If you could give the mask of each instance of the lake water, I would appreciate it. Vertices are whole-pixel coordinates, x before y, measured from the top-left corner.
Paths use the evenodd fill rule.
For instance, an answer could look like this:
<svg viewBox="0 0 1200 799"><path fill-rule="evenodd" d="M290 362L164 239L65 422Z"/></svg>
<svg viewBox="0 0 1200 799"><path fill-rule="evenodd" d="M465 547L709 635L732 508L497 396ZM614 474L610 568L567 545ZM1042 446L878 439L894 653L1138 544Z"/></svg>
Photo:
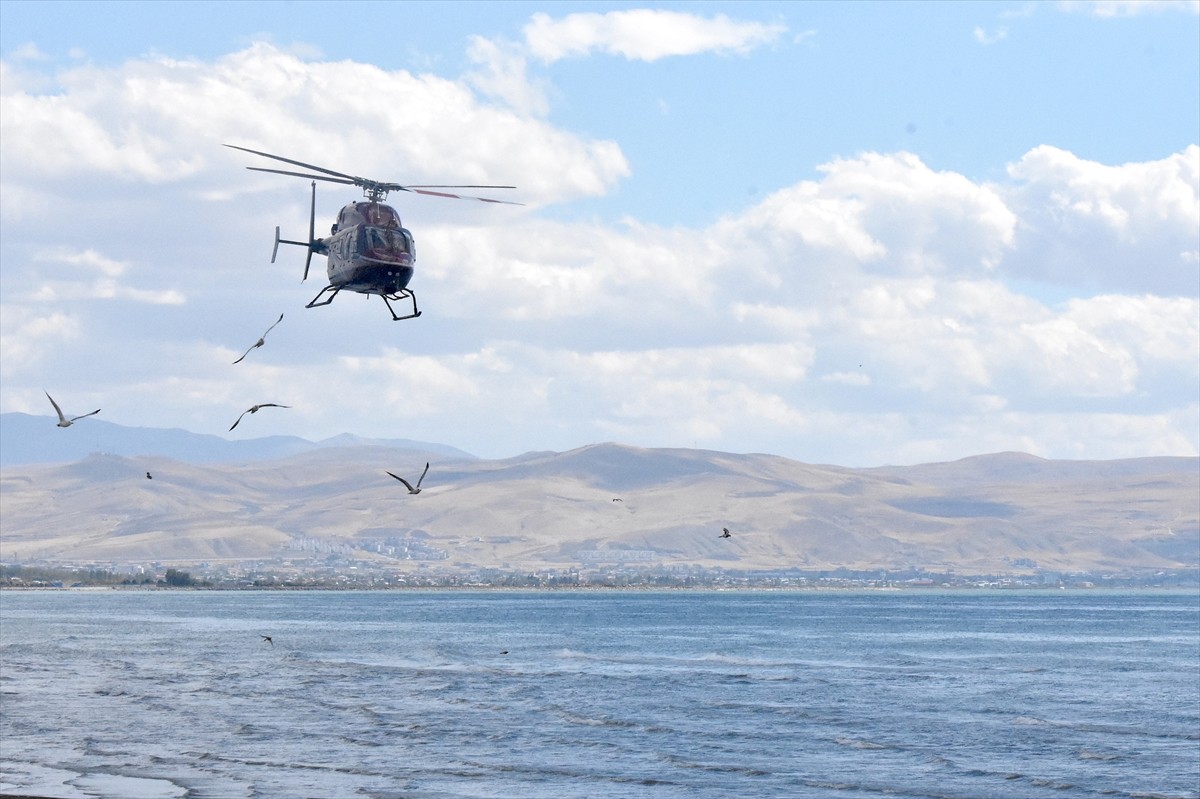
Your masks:
<svg viewBox="0 0 1200 799"><path fill-rule="evenodd" d="M143 799L178 797L358 797L424 799L447 797L969 797L973 798L1200 797L1200 598L1192 593L1044 592L254 592L5 590L0 597L0 793Z"/></svg>

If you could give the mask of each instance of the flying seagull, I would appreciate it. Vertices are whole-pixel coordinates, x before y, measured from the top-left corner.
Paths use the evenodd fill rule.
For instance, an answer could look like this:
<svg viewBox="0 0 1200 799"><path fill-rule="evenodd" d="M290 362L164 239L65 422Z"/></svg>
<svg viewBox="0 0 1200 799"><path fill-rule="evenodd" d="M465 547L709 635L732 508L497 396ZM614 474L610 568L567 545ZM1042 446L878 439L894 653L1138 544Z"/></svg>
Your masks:
<svg viewBox="0 0 1200 799"><path fill-rule="evenodd" d="M264 346L266 336L275 326L281 322L283 318L282 312L279 319L267 329L252 347L251 347L240 357L232 363L235 364L239 363L254 349Z"/></svg>
<svg viewBox="0 0 1200 799"><path fill-rule="evenodd" d="M238 425L243 417L248 413L253 414L263 408L270 407L289 408L292 406L281 405L273 403L263 403L254 405L242 413L235 422L229 429L231 431Z"/></svg>
<svg viewBox="0 0 1200 799"><path fill-rule="evenodd" d="M722 538L730 538L731 534L728 528L723 528L723 532L721 536L718 537Z"/></svg>
<svg viewBox="0 0 1200 799"><path fill-rule="evenodd" d="M427 462L425 468L417 482L415 487L406 480L388 471L386 473L402 483L406 486L410 494L419 494L421 490L420 486L429 468L429 463Z"/></svg>
<svg viewBox="0 0 1200 799"><path fill-rule="evenodd" d="M273 640L271 636L267 635L260 635L260 636L263 640L264 641L272 645L273 647Z"/></svg>
<svg viewBox="0 0 1200 799"><path fill-rule="evenodd" d="M56 426L64 428L68 427L74 422L80 419L100 413L100 408L94 411L80 416L73 417L69 419L66 418L58 405L49 394L45 392L56 412L59 420Z"/></svg>

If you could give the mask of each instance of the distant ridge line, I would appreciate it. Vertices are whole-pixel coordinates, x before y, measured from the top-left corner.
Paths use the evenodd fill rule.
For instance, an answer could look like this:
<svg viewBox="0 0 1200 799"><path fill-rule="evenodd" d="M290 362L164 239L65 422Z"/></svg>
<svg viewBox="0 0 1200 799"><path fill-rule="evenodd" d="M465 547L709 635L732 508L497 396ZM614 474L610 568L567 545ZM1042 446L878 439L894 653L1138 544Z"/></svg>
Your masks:
<svg viewBox="0 0 1200 799"><path fill-rule="evenodd" d="M89 419L87 428L63 432L55 428L56 418L13 412L0 414L0 466L74 463L96 453L128 457L163 457L195 464L230 463L272 460L319 450L341 447L374 446L428 453L444 458L475 460L476 456L448 445L400 438L390 439L366 439L346 433L316 442L294 436L278 436L233 440L212 434L196 433L179 428L130 427L98 419Z"/></svg>

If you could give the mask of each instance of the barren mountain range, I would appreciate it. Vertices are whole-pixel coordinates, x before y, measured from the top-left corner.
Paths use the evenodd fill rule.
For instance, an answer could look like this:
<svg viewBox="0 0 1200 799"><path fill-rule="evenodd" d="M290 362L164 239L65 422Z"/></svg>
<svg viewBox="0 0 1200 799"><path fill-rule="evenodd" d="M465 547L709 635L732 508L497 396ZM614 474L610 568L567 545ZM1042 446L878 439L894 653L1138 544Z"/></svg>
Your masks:
<svg viewBox="0 0 1200 799"><path fill-rule="evenodd" d="M443 570L497 567L531 571L567 569L585 563L633 563L745 569L921 569L983 574L1053 571L1135 571L1195 568L1200 564L1200 459L1161 457L1108 461L1051 461L1020 453L982 455L948 463L858 469L805 463L767 454L738 454L688 449L647 449L608 443L562 452L529 453L505 460L482 460L440 445L343 439L306 446L290 441L295 454L262 457L263 446L244 459L190 454L183 431L158 431L175 437L163 454L143 454L128 439L154 440L148 432L109 424L104 433L116 454L94 453L70 462L33 463L7 456L0 477L0 561L88 564L160 561L177 565L300 557L338 550L401 572L431 565ZM36 450L7 413L0 449ZM415 481L428 460L432 465L418 495L410 494L386 470ZM52 441L62 434L48 418L31 434Z"/></svg>

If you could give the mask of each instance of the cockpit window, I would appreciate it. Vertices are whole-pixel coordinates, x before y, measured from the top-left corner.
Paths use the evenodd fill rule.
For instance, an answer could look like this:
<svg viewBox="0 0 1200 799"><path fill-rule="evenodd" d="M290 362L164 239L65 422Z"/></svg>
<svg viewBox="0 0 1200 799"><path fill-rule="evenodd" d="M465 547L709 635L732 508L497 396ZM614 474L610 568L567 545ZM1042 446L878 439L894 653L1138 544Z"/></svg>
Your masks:
<svg viewBox="0 0 1200 799"><path fill-rule="evenodd" d="M364 231L366 248L372 257L383 260L403 260L402 256L411 254L411 250L409 245L410 239L402 228L394 227L366 227Z"/></svg>

